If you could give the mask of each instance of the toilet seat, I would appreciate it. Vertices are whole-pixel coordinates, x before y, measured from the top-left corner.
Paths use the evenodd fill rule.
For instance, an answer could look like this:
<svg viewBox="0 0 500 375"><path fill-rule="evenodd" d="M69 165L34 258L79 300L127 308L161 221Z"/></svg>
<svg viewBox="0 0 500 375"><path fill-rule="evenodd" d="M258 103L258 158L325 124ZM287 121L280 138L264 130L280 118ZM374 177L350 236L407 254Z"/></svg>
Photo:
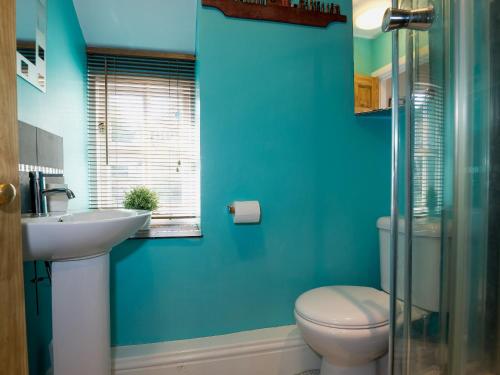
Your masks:
<svg viewBox="0 0 500 375"><path fill-rule="evenodd" d="M374 288L354 286L327 286L308 291L300 296L297 300L295 306L295 311L298 316L312 323L327 327L350 330L369 329L388 325L389 313L389 296L385 293Z"/></svg>

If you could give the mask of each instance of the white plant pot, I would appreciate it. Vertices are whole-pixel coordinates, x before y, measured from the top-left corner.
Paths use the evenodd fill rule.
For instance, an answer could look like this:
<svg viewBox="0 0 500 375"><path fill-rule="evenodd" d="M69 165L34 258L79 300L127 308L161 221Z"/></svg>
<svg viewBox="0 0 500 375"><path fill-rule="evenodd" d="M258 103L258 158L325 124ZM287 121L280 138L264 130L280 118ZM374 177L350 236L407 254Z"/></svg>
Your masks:
<svg viewBox="0 0 500 375"><path fill-rule="evenodd" d="M151 222L151 212L150 215L149 215L147 220L141 228L143 230L149 230Z"/></svg>

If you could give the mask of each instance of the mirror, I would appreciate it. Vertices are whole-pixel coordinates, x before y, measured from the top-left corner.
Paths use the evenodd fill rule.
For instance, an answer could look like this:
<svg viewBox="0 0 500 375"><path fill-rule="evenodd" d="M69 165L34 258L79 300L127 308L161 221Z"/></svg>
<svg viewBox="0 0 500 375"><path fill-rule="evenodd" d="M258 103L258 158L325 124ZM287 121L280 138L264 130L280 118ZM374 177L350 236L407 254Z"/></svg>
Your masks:
<svg viewBox="0 0 500 375"><path fill-rule="evenodd" d="M383 15L386 9L391 6L390 0L353 0L353 28L354 72L355 114L382 110L391 108L392 102L391 62L392 40L391 33L382 33L381 28ZM400 37L400 65L404 66L404 52L406 51ZM400 68L400 93L405 92L404 83L404 71Z"/></svg>
<svg viewBox="0 0 500 375"><path fill-rule="evenodd" d="M47 21L46 8L46 0L16 0L16 28L17 50L17 74L45 93L46 81L46 65L45 61L46 51L46 25Z"/></svg>

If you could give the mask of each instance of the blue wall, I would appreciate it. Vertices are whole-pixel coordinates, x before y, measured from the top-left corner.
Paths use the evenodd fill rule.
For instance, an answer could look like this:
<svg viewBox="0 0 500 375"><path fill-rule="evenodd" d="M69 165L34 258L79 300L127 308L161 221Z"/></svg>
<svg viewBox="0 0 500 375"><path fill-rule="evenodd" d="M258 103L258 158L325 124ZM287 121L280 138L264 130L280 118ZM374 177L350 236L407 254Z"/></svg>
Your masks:
<svg viewBox="0 0 500 375"><path fill-rule="evenodd" d="M364 75L370 75L375 71L391 63L392 55L392 40L391 33L382 33L375 38L371 39L356 37L354 39L354 68L356 73ZM405 55L406 51L405 34L401 33L399 40L399 56L401 57ZM424 43L427 39L423 39Z"/></svg>
<svg viewBox="0 0 500 375"><path fill-rule="evenodd" d="M293 303L301 292L330 283L379 286L379 269L376 218L389 213L390 173L390 128L388 119L356 118L353 114L352 24L334 24L326 29L226 18L216 9L199 9L197 39L198 74L201 98L202 220L204 237L200 239L129 240L113 250L111 269L112 336L113 345L135 344L204 336L293 323ZM255 226L234 226L225 208L231 200L260 199L263 212L262 224ZM341 4L344 13L351 14L351 1L343 0Z"/></svg>
<svg viewBox="0 0 500 375"><path fill-rule="evenodd" d="M372 39L362 38L358 37L354 37L353 42L354 58L354 71L358 74L369 76L373 71L372 44L373 44Z"/></svg>
<svg viewBox="0 0 500 375"><path fill-rule="evenodd" d="M63 137L64 143L65 178L70 187L75 193L76 199L70 201L70 209L83 209L88 207L87 140L86 101L86 47L72 1L64 0L48 0L47 19L47 92L43 93L22 78L17 77L18 102L18 119Z"/></svg>
<svg viewBox="0 0 500 375"><path fill-rule="evenodd" d="M47 92L43 93L21 78L17 77L18 103L18 119L64 137L64 151L66 180L78 198L71 201L71 208L87 208L87 204L86 119L86 47L72 2L67 0L48 0L47 47ZM39 285L40 314L36 316L36 303L34 285L29 281L34 277L33 263L24 263L25 292L30 374L42 374L49 366L48 344L52 336L51 329L51 302L50 287L46 280ZM44 276L45 272L41 264L38 264L39 276Z"/></svg>
<svg viewBox="0 0 500 375"><path fill-rule="evenodd" d="M197 51L201 109L202 186L202 222L204 237L199 239L130 240L113 250L111 267L112 339L114 345L134 344L204 336L293 323L293 303L299 294L314 287L332 283L379 286L379 269L376 218L389 212L390 176L390 128L388 118L356 118L353 114L353 68L352 24L334 24L325 29L226 18L217 10L200 8L197 23ZM19 82L20 118L65 137L67 178L86 185L85 159L84 78L84 46L71 3L63 0L49 0L48 91L45 97L23 81ZM46 367L46 346L50 332L50 295L47 288L43 289L42 316L35 320L32 290L27 283L28 323L32 371ZM227 202L255 198L261 201L263 212L262 224L255 226L234 226L226 210ZM343 13L351 14L351 1L342 0ZM51 109L41 110L42 104Z"/></svg>

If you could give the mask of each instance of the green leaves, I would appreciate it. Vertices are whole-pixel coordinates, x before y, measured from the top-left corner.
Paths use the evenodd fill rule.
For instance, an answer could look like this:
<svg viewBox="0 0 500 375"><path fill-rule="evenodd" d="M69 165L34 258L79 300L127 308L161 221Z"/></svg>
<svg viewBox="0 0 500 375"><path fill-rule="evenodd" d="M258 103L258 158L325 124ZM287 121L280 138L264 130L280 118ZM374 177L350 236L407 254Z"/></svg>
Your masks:
<svg viewBox="0 0 500 375"><path fill-rule="evenodd" d="M140 186L133 189L125 194L124 205L125 209L138 209L142 210L153 211L157 209L159 204L159 199L157 193L144 186Z"/></svg>

